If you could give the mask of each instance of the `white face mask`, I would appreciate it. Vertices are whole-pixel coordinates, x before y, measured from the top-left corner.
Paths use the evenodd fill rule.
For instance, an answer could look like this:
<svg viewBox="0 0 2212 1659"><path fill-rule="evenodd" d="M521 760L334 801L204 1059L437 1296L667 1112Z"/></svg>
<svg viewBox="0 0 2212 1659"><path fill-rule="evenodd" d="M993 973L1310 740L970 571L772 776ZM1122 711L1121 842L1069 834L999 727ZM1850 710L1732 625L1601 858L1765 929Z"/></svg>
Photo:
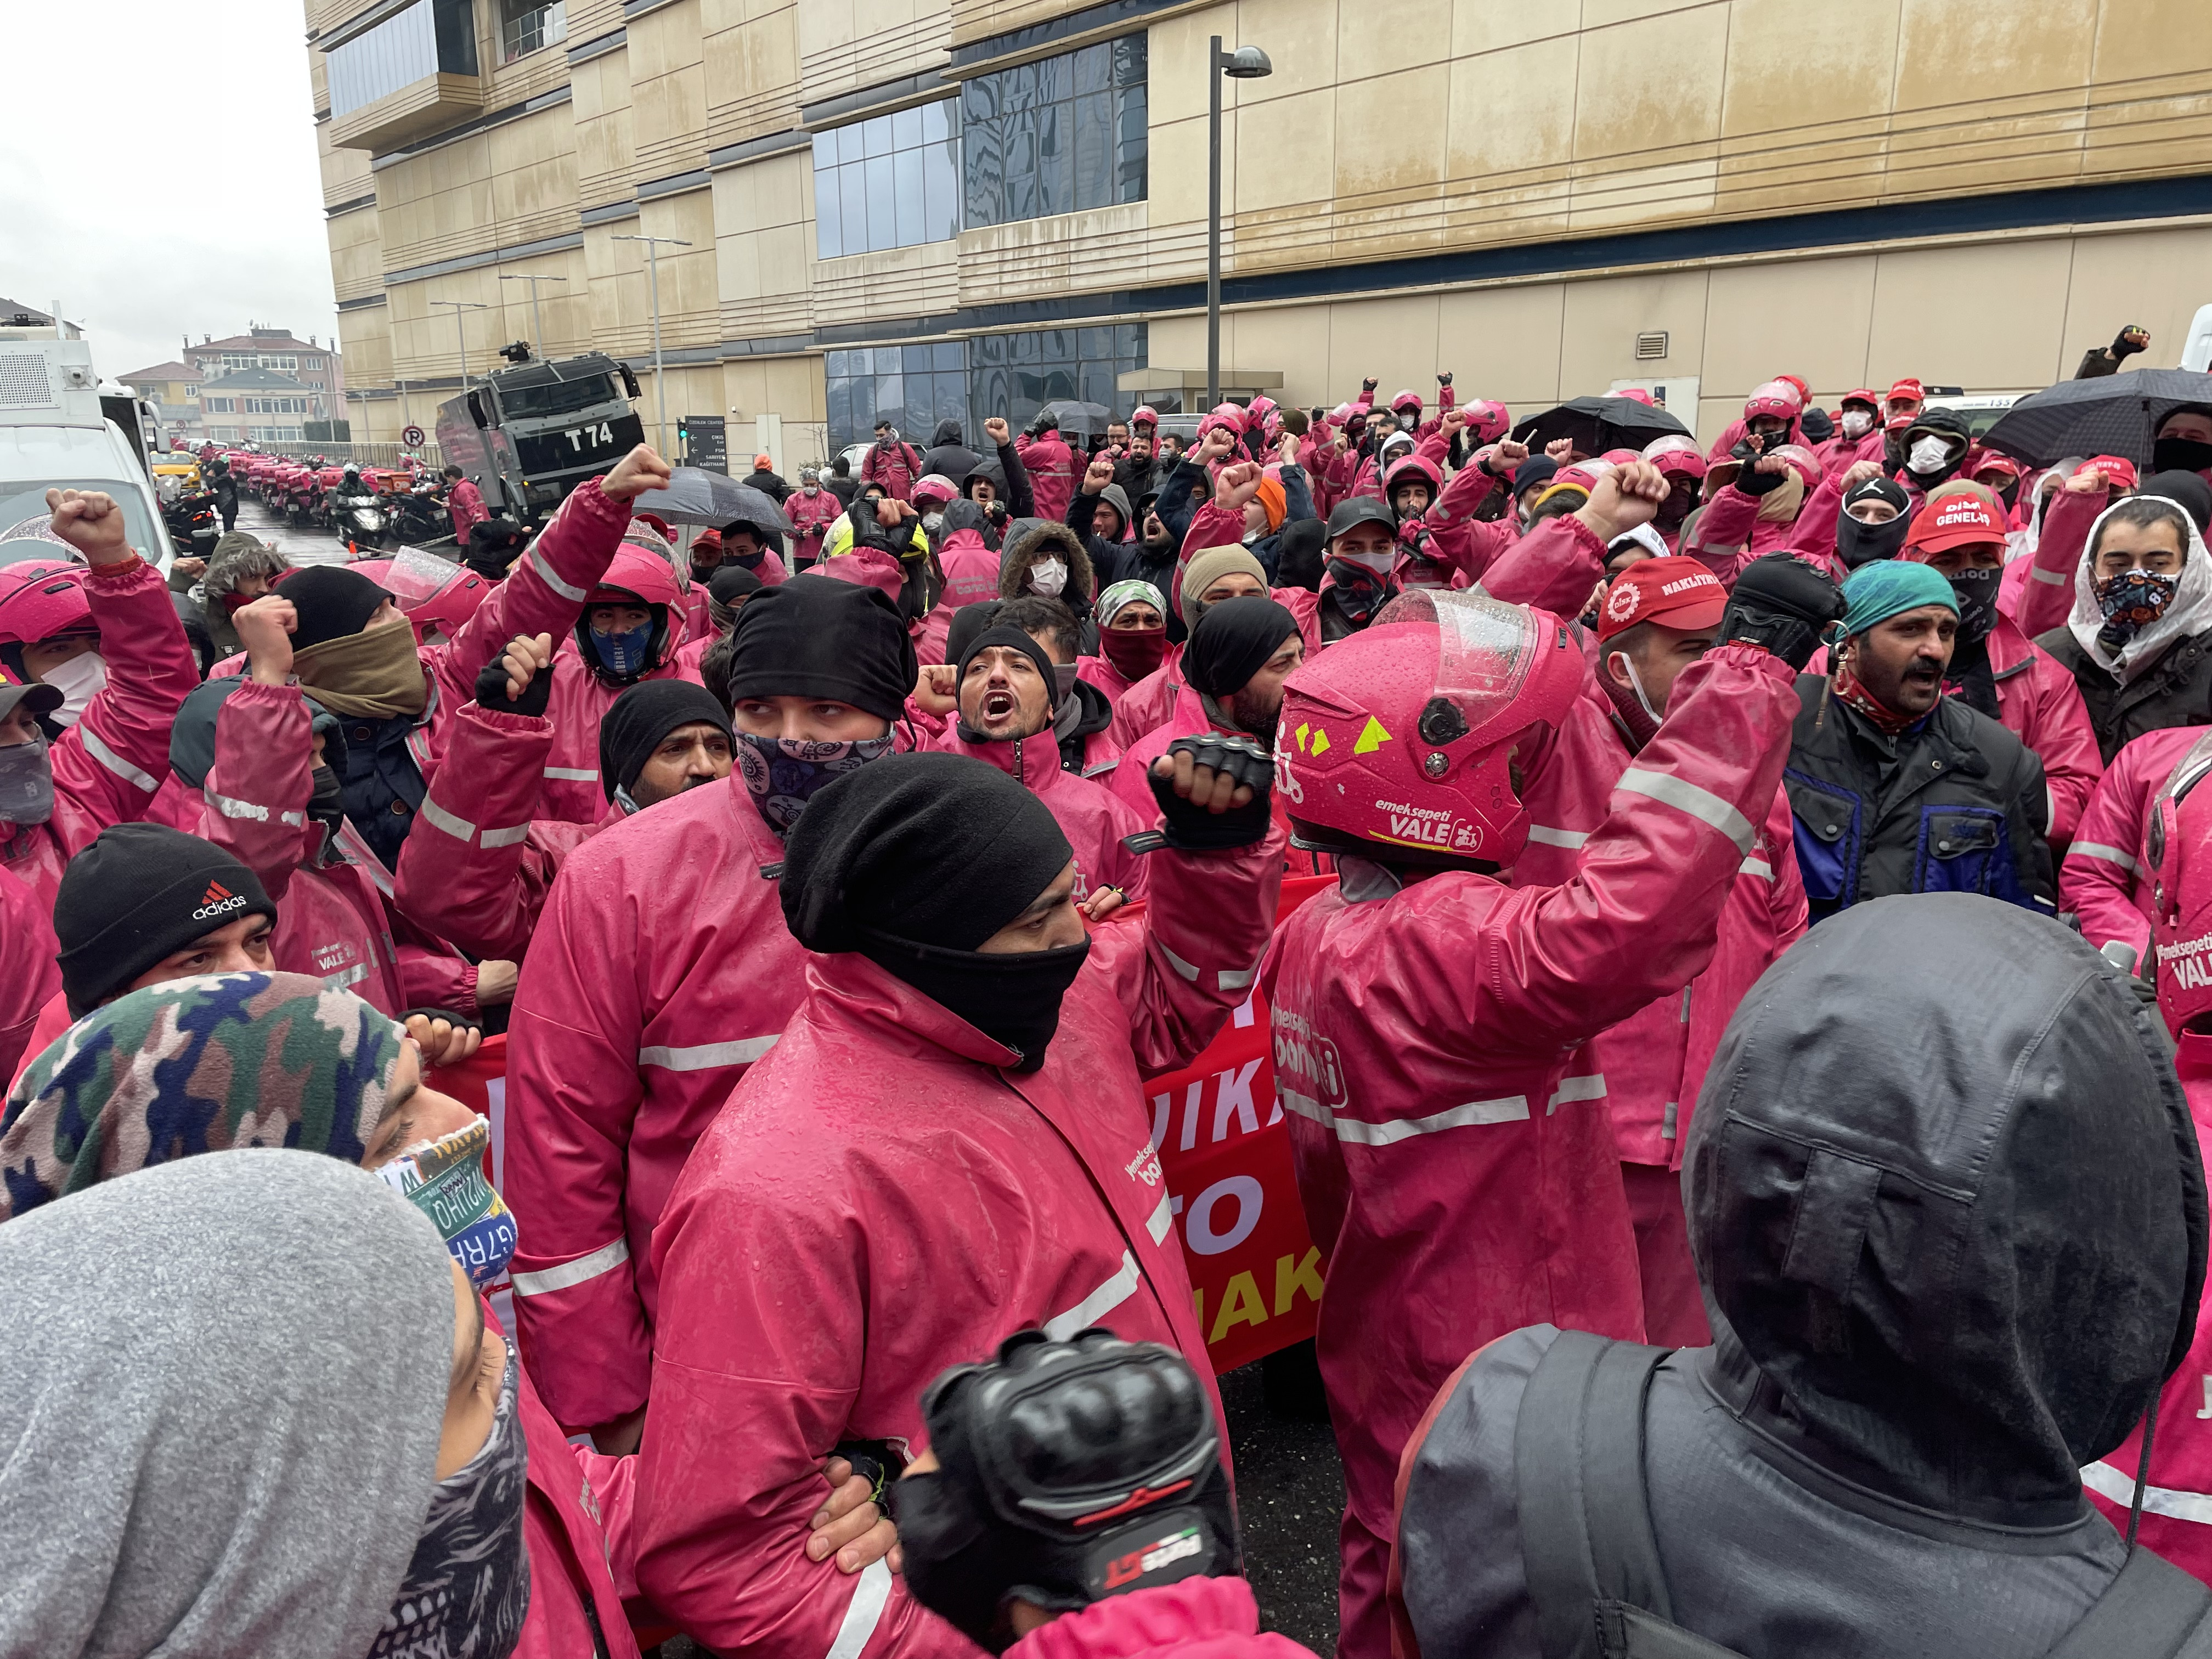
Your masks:
<svg viewBox="0 0 2212 1659"><path fill-rule="evenodd" d="M1908 462L1910 470L1917 473L1932 473L1942 471L1949 460L1953 447L1945 439L1929 435L1913 444L1909 453Z"/></svg>
<svg viewBox="0 0 2212 1659"><path fill-rule="evenodd" d="M1068 566L1060 559L1046 558L1035 562L1030 569L1030 586L1037 594L1048 598L1058 598L1066 587L1068 572Z"/></svg>
<svg viewBox="0 0 2212 1659"><path fill-rule="evenodd" d="M64 703L51 715L56 723L64 727L74 726L82 716L93 698L107 684L104 659L96 652L76 656L40 677L64 694Z"/></svg>
<svg viewBox="0 0 2212 1659"><path fill-rule="evenodd" d="M820 488L818 482L808 481L803 486L804 494L813 495L819 493Z"/></svg>
<svg viewBox="0 0 2212 1659"><path fill-rule="evenodd" d="M944 516L942 513L934 511L923 514L921 521L926 532L933 535L940 530L943 523Z"/></svg>
<svg viewBox="0 0 2212 1659"><path fill-rule="evenodd" d="M1852 438L1862 437L1871 429L1874 416L1869 412L1853 410L1844 411L1839 422L1840 428L1844 435Z"/></svg>

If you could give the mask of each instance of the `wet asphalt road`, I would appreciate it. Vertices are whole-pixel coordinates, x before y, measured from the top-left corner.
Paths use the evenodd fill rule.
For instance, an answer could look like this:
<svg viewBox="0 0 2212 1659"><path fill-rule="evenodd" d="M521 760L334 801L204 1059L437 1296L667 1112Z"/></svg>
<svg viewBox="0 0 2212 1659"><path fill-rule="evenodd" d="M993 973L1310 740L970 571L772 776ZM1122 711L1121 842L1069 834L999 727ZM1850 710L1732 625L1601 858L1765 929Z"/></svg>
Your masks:
<svg viewBox="0 0 2212 1659"><path fill-rule="evenodd" d="M1303 1348L1219 1378L1231 1438L1247 1571L1259 1603L1263 1627L1282 1632L1327 1659L1334 1649L1338 1626L1336 1597L1337 1531L1344 1498L1341 1462L1318 1401L1318 1382ZM280 547L295 564L336 563L348 555L331 532L281 523L257 501L242 495L236 526ZM705 1650L680 1638L659 1650L662 1659L706 1659Z"/></svg>

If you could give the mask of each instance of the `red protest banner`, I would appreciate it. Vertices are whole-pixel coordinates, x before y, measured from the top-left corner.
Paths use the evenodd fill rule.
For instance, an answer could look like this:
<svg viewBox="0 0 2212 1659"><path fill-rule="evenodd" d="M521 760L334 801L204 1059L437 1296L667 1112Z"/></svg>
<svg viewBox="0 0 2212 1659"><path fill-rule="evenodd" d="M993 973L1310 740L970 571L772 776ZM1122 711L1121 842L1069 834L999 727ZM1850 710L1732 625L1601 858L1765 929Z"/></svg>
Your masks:
<svg viewBox="0 0 2212 1659"><path fill-rule="evenodd" d="M1288 1133L1276 1095L1267 1006L1256 988L1208 1048L1183 1069L1148 1079L1146 1089L1152 1116L1152 1144L1160 1153L1199 1317L1218 1374L1312 1336L1324 1277L1320 1253L1310 1239L1298 1198ZM1335 882L1334 875L1286 878L1278 920Z"/></svg>

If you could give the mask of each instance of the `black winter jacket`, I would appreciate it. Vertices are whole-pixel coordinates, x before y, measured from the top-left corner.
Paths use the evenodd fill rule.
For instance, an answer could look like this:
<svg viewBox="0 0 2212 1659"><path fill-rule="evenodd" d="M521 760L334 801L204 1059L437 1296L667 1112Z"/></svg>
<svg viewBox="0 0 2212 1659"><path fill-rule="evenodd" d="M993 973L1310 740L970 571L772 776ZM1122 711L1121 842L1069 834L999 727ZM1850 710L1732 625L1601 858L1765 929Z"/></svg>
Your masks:
<svg viewBox="0 0 2212 1659"><path fill-rule="evenodd" d="M2035 642L2074 674L2106 765L2126 743L2148 732L2174 726L2202 725L2212 720L2212 630L2175 641L2145 670L2124 686L2092 658L2064 625L2039 635Z"/></svg>

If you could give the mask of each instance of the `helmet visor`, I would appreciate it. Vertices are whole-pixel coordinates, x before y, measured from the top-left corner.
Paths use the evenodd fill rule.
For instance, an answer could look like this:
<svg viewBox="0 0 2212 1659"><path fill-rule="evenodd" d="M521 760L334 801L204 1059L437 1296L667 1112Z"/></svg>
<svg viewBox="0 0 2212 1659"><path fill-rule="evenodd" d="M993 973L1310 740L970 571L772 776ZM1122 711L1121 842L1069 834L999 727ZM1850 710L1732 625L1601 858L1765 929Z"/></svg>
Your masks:
<svg viewBox="0 0 2212 1659"><path fill-rule="evenodd" d="M1535 612L1466 590L1408 589L1379 612L1373 625L1378 628L1401 622L1434 623L1437 629L1437 659L1429 701L1422 717L1420 739L1437 746L1469 733L1479 733L1519 702L1540 649L1547 643L1543 625ZM1456 714L1456 721L1445 714L1439 702Z"/></svg>
<svg viewBox="0 0 2212 1659"><path fill-rule="evenodd" d="M405 547L393 556L382 584L404 611L410 611L435 596L454 580L465 574L463 567L423 550Z"/></svg>

